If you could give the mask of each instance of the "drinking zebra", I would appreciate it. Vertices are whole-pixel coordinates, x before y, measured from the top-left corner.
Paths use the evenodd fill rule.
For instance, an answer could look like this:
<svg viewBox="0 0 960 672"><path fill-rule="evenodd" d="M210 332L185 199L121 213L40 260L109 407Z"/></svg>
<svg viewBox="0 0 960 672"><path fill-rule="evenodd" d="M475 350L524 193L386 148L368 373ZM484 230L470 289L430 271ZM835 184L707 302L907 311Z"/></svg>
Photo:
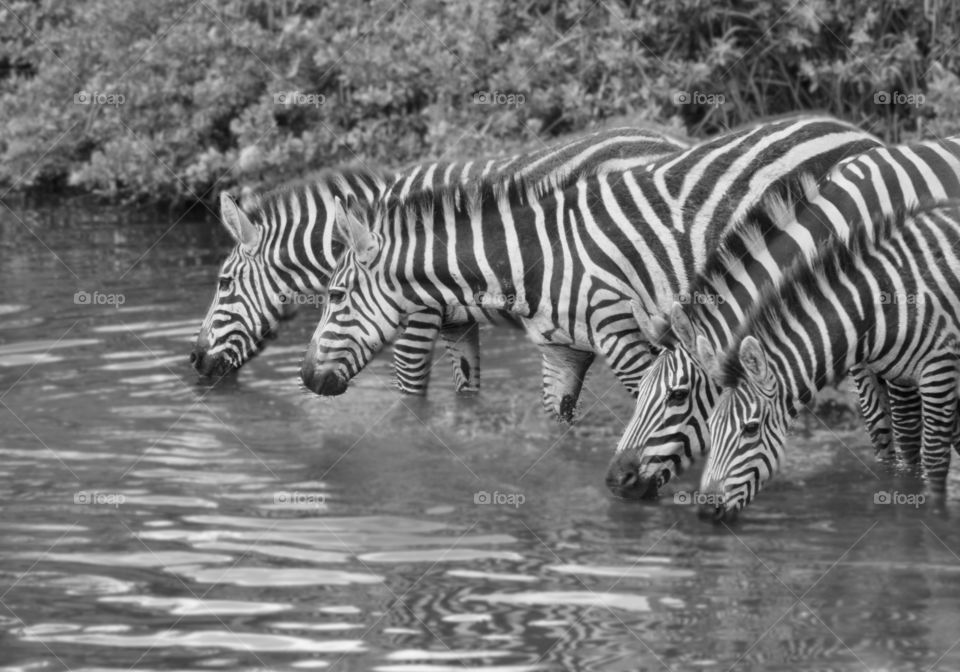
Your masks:
<svg viewBox="0 0 960 672"><path fill-rule="evenodd" d="M847 238L850 222L895 214L900 203L932 204L960 196L960 138L950 140L872 149L837 166L819 187L810 180L796 214L777 207L771 222L763 211L730 232L697 281L689 289L688 306L675 305L668 315L651 320L638 316L649 338L664 348L640 385L635 412L619 443L606 478L614 493L626 497L652 497L661 486L692 463L697 449L704 453L708 446L707 420L719 393L717 382L708 378L695 354L698 331L716 351L723 352L764 286L779 283L791 260L815 256L818 246L834 237ZM860 393L861 413L878 454L885 454L891 442L891 423L899 455L913 460L919 447L919 396L913 387L894 384L879 385L870 371L854 371ZM885 388L886 394L871 393Z"/></svg>
<svg viewBox="0 0 960 672"><path fill-rule="evenodd" d="M960 200L913 212L853 224L849 246L839 239L830 240L813 262L792 268L779 290L765 290L726 351L718 357L704 340L700 355L724 388L708 423L713 443L701 481L702 497L712 502L701 511L722 520L733 518L778 470L788 424L820 389L842 378L853 365L865 366L882 379L919 387L922 409L922 468L932 491L944 490L957 414L960 342Z"/></svg>
<svg viewBox="0 0 960 672"><path fill-rule="evenodd" d="M331 282L331 299L302 364L301 375L307 388L324 395L344 393L348 382L397 333L404 315L449 306L495 305L515 313L547 360L562 361L580 382L595 353L602 354L626 388L633 392L652 358L646 337L638 330L630 306L636 301L647 314L669 307L728 227L739 221L769 192L788 190L806 172L822 175L843 158L880 145L874 137L830 117L793 117L735 131L641 168L585 177L570 187L550 189L541 196L521 184L458 186L416 198L389 200L374 213L360 212L358 217L374 217L372 227L351 218L343 224L353 242ZM573 416L577 395L560 398L544 396L548 412L569 422Z"/></svg>
<svg viewBox="0 0 960 672"><path fill-rule="evenodd" d="M262 349L265 339L275 335L279 322L290 314L294 295L323 292L344 245L335 236L336 202L372 203L383 197L397 197L442 190L460 181L522 179L542 188L562 184L588 172L636 166L687 147L683 141L646 129L615 128L596 132L524 154L477 161L424 164L394 176L360 168L320 174L317 178L269 192L242 210L226 193L221 194L221 219L236 244L220 268L217 292L198 333L191 360L200 375L217 376L240 367ZM400 390L418 395L426 392L434 344L439 331L453 362L455 384L458 390L476 388L479 382L477 318L496 317L498 311L452 308L443 314L426 312L409 316L395 350L395 367ZM505 313L502 318L515 325L515 317Z"/></svg>

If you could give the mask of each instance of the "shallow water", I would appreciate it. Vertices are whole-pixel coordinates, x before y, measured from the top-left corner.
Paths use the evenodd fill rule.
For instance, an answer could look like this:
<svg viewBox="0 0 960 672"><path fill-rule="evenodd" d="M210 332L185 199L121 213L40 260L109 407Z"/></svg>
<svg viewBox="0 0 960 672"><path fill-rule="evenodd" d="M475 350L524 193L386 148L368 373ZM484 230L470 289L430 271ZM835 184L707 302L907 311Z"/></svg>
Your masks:
<svg viewBox="0 0 960 672"><path fill-rule="evenodd" d="M70 206L0 211L0 670L643 670L960 670L960 504L952 499L943 506L875 503L877 492L919 493L915 476L875 462L863 431L821 429L793 440L784 473L731 529L704 524L669 492L653 505L615 501L602 484L606 462L631 408L626 395L600 366L587 382L583 423L570 431L543 418L536 361L530 346L514 333L484 333L483 394L471 400L453 397L445 362L439 362L428 400L401 398L390 390L389 359L380 358L343 398L324 401L300 389L296 370L317 313L302 314L236 378L213 387L198 384L187 363L188 347L213 291L215 270L227 243L211 223ZM675 491L695 488L696 473L670 485Z"/></svg>

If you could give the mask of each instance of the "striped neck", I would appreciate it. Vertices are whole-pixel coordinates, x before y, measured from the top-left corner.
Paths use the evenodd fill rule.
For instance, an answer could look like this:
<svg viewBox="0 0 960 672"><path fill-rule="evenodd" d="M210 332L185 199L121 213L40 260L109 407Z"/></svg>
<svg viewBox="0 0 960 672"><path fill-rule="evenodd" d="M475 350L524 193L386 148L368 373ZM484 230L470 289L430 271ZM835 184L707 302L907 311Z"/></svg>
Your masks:
<svg viewBox="0 0 960 672"><path fill-rule="evenodd" d="M368 170L350 170L323 174L315 179L274 190L260 197L248 210L247 215L263 232L257 252L275 273L277 283L290 291L308 293L324 291L344 246L336 240L334 212L337 198L344 203L355 201L364 206L370 206L385 192L387 185L383 175Z"/></svg>
<svg viewBox="0 0 960 672"><path fill-rule="evenodd" d="M873 222L902 215L904 208L911 209L946 202L960 194L960 137L946 140L872 149L840 163L818 187L810 177L801 180L806 199L794 204L773 198L729 232L689 290L690 316L704 331L718 352L725 350L748 315L753 304L767 286L780 284L791 265L816 258L825 242L837 239L849 241L854 229L870 235Z"/></svg>

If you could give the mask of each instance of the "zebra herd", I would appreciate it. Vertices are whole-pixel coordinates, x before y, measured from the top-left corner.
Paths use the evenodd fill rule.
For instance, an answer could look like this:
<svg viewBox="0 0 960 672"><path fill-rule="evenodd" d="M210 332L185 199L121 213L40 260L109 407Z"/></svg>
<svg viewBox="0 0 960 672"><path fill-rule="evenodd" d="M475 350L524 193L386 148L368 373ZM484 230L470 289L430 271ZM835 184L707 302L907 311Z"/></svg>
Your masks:
<svg viewBox="0 0 960 672"><path fill-rule="evenodd" d="M627 498L655 498L662 487L704 453L700 514L729 521L751 501L780 465L788 423L822 388L850 374L856 381L866 427L878 454L921 463L930 489L943 492L957 417L960 286L960 138L890 147L846 122L819 115L768 120L694 145L645 130L613 128L532 153L488 160L425 164L393 174L364 170L331 172L240 205L222 194L220 215L236 244L220 271L219 288L198 335L191 361L202 376L220 376L250 360L288 314L293 294L327 291L326 307L300 367L304 386L321 395L338 395L381 349L393 342L398 387L405 393L426 394L434 342L441 339L451 356L457 390L479 388L479 322L523 329L542 354L544 408L560 420L573 423L584 376L598 353L638 402L606 475L612 492Z"/></svg>

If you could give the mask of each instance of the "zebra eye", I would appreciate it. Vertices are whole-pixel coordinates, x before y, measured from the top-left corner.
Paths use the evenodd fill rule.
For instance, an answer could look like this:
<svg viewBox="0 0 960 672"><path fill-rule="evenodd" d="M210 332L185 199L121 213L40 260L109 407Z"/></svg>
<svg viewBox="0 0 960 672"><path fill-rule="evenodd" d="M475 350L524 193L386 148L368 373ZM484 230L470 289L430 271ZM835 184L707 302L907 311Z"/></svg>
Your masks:
<svg viewBox="0 0 960 672"><path fill-rule="evenodd" d="M760 427L760 422L757 420L750 420L743 426L742 431L742 436L747 437L753 437L757 435L759 431Z"/></svg>
<svg viewBox="0 0 960 672"><path fill-rule="evenodd" d="M667 400L669 405L678 405L683 403L689 398L689 389L683 388L678 388L671 391Z"/></svg>
<svg viewBox="0 0 960 672"><path fill-rule="evenodd" d="M230 277L220 277L218 284L219 291L224 292L228 292L232 289L233 283L233 279Z"/></svg>
<svg viewBox="0 0 960 672"><path fill-rule="evenodd" d="M328 299L330 303L338 303L342 302L345 298L346 294L344 290L329 288L328 291Z"/></svg>

